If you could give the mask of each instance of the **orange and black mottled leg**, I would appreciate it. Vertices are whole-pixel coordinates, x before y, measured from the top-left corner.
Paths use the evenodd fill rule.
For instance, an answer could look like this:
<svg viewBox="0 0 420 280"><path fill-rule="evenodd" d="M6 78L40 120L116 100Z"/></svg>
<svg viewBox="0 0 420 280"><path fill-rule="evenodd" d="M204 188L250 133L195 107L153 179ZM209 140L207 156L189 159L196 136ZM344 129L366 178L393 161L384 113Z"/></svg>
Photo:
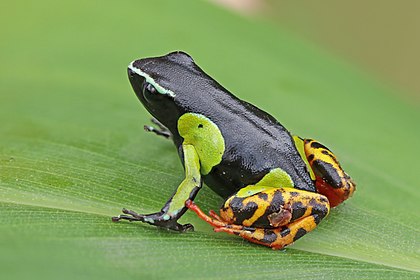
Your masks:
<svg viewBox="0 0 420 280"><path fill-rule="evenodd" d="M272 188L268 187L260 192L244 197L239 196L236 194L227 199L220 211L220 217L211 211L211 218L205 214L191 201L187 201L186 206L190 209L197 213L198 216L208 223L213 226L215 231L238 235L251 242L267 246L276 249L280 249L292 243L310 231L312 231L329 212L329 204L327 199L322 195L305 191L289 188ZM249 186L245 188L251 189L255 186Z"/></svg>
<svg viewBox="0 0 420 280"><path fill-rule="evenodd" d="M334 154L327 148L323 145L316 141L311 139L304 139L304 150L308 161L316 177L316 187L318 192L326 196L330 203L331 207L335 207L350 197L355 190L356 184L344 170L343 170Z"/></svg>

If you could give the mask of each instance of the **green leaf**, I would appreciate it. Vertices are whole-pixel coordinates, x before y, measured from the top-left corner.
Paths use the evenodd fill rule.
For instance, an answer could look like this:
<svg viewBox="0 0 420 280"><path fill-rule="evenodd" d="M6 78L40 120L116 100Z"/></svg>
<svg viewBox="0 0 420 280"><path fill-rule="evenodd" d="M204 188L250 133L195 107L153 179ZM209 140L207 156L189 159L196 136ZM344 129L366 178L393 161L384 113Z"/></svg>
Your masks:
<svg viewBox="0 0 420 280"><path fill-rule="evenodd" d="M418 104L407 104L392 92L315 47L267 23L238 17L200 1L76 1L67 2L44 0L40 1L10 1L2 3L0 19L0 62L0 274L2 279L133 279L151 278L299 278L322 279L371 278L411 279L420 277L418 148ZM119 213L123 206L143 213L159 210L181 180L183 171L173 144L141 130L149 117L134 96L126 77L126 65L137 58L163 54L178 49L189 52L199 65L238 96L271 113L296 134L320 140L336 152L346 170L358 183L354 197L332 211L329 217L314 231L283 251L273 251L225 234L213 232L210 227L190 212L182 220L196 225L196 232L179 234L158 229L148 225L131 223L112 223L110 217ZM205 210L217 209L223 200L204 187L195 201Z"/></svg>

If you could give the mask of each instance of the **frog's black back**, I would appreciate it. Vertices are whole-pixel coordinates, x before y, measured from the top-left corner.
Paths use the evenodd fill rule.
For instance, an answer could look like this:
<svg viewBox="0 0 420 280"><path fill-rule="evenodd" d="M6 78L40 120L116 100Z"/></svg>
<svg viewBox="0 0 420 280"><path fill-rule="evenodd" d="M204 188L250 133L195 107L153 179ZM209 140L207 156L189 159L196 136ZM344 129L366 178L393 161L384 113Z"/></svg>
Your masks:
<svg viewBox="0 0 420 280"><path fill-rule="evenodd" d="M212 98L200 101L201 106L191 106L185 111L202 114L212 120L219 128L225 140L225 151L221 163L212 168L211 172L204 177L205 183L221 196L226 197L231 195L239 189L248 185L257 183L265 175L274 168L281 168L291 176L296 188L315 192L315 188L306 167L295 146L294 141L289 132L276 120L272 116L250 104L238 99L221 88L221 92L212 94Z"/></svg>
<svg viewBox="0 0 420 280"><path fill-rule="evenodd" d="M221 162L210 171L204 178L205 183L221 196L227 197L246 185L255 184L265 175L274 168L281 168L291 176L296 188L316 192L315 188L306 167L295 146L294 141L289 132L272 116L250 104L237 98L199 68L187 54L180 52L175 52L162 57L140 60L139 67L146 70L159 84L175 93L174 101L178 110L167 114L168 120L163 115L159 120L169 128L174 136L174 142L179 148L183 140L179 135L174 120L179 118L182 114L190 112L201 114L213 121L219 128L225 140L225 151Z"/></svg>

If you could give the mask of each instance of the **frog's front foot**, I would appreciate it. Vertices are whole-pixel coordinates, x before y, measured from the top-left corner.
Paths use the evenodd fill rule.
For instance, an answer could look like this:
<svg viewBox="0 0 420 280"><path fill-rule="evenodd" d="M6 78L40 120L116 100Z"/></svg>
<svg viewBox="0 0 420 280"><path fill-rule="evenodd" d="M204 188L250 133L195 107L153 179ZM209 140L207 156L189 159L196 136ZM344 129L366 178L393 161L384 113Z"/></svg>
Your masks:
<svg viewBox="0 0 420 280"><path fill-rule="evenodd" d="M144 130L148 132L152 132L156 134L157 135L162 136L167 139L171 139L173 137L172 134L167 127L166 127L156 119L152 117L151 122L154 124L159 128L152 127L154 126L144 125Z"/></svg>
<svg viewBox="0 0 420 280"><path fill-rule="evenodd" d="M178 223L176 219L170 219L169 215L162 212L159 212L151 214L143 215L144 214L139 214L134 211L123 208L122 211L125 214L117 216L111 218L113 222L117 222L121 220L127 220L131 222L137 221L147 223L155 226L172 230L182 232L191 231L195 230L192 224L185 224L183 225Z"/></svg>

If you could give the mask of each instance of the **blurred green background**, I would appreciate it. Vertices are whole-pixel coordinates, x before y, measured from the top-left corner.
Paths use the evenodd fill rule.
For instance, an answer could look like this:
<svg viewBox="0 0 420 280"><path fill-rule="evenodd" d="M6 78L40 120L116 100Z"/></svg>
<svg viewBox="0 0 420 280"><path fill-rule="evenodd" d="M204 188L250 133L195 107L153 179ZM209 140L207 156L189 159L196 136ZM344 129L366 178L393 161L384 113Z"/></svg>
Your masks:
<svg viewBox="0 0 420 280"><path fill-rule="evenodd" d="M414 146L418 141L418 104L405 95L373 79L353 65L293 33L274 19L242 15L203 1L84 1L60 2L48 0L1 2L0 11L0 122L0 279L45 279L232 278L370 278L414 279L420 276L419 209L418 151ZM359 184L353 198L335 209L316 230L283 251L272 251L231 236L213 233L209 226L189 212L182 221L194 223L195 233L179 234L140 224L112 223L109 218L125 207L149 213L159 209L182 179L182 168L172 144L141 131L149 117L132 92L126 77L126 67L132 59L163 54L175 50L188 51L203 69L238 96L271 113L295 134L320 140L337 153L346 170ZM205 187L195 200L205 210L218 208L223 201Z"/></svg>
<svg viewBox="0 0 420 280"><path fill-rule="evenodd" d="M298 36L316 44L329 52L339 56L343 59L349 61L385 85L396 88L396 92L409 101L420 102L420 81L417 77L420 70L420 56L418 51L420 47L420 18L418 14L420 7L420 2L416 0L392 1L371 0L337 1L332 0L316 1L270 0L211 0L213 2L236 12L247 16L265 18Z"/></svg>

